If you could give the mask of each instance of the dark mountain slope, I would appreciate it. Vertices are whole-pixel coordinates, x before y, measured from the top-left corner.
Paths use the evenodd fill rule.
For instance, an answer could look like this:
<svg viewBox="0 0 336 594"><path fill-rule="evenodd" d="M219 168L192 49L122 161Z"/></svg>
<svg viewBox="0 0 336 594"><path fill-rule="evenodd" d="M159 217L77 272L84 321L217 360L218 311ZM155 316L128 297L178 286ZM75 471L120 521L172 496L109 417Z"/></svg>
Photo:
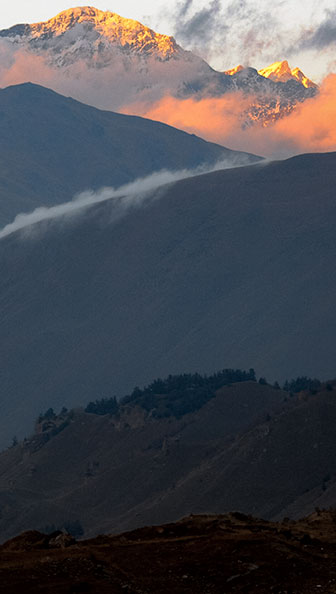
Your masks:
<svg viewBox="0 0 336 594"><path fill-rule="evenodd" d="M0 224L4 224L21 212L27 212L39 206L60 203L71 199L75 193L89 189L96 189L106 186L117 186L162 169L176 170L186 168L194 168L203 163L213 164L223 158L244 158L246 162L253 162L254 157L241 154L210 143L166 125L141 118L101 111L60 95L46 88L30 84L23 84L0 90Z"/></svg>
<svg viewBox="0 0 336 594"><path fill-rule="evenodd" d="M301 518L303 511L311 512L322 494L329 492L329 506L335 507L336 460L335 456L336 382L331 383L329 389L324 385L314 394L307 391L294 396L255 382L241 382L218 390L215 397L199 409L178 419L174 417L158 419L136 404L124 404L117 414L101 416L78 411L66 412L50 420L42 419L34 436L0 454L0 534L2 540L27 529L45 530L50 524L60 528L68 525L81 526L86 535L130 529L149 524L171 521L190 513L217 513L235 510L259 515L265 518L281 518L289 514ZM299 505L308 495L304 510Z"/></svg>
<svg viewBox="0 0 336 594"><path fill-rule="evenodd" d="M335 213L336 154L302 156L287 161L218 172L179 182L159 189L143 207L131 209L112 224L117 206L113 200L88 209L81 217L34 227L38 235L25 239L15 234L1 240L0 267L0 342L2 389L1 424L2 444L16 433L28 432L38 412L49 407L71 406L105 396L124 395L136 385L143 385L153 378L187 370L208 372L224 367L247 368L251 366L272 380L307 375L326 378L335 376L335 314L336 270Z"/></svg>
<svg viewBox="0 0 336 594"><path fill-rule="evenodd" d="M221 466L213 467L219 454L227 451L235 437L291 404L284 401L287 393L253 382L244 382L220 389L215 397L199 410L177 419L173 417L157 419L136 404L124 405L116 416L98 416L81 412L67 413L49 421L45 420L38 426L36 434L27 441L0 454L0 506L3 511L0 520L0 536L2 540L25 529L40 528L50 524L62 526L64 522L80 521L87 534L127 529L155 522L169 521L201 508L205 511L222 508L221 502L228 490L221 494L210 493L204 505L200 503L208 488L210 477L214 480ZM186 492L185 484L191 484L194 490Z"/></svg>
<svg viewBox="0 0 336 594"><path fill-rule="evenodd" d="M200 477L191 472L185 480L178 493L168 495L166 502L160 500L160 511L182 505L187 501L193 510L211 509L210 511L235 509L269 518L302 517L306 512L311 513L318 504L328 503L328 507L336 507L336 460L335 453L336 443L334 430L336 419L335 381L332 390L323 389L315 395L308 393L300 394L299 399L294 398L280 414L269 414L263 423L257 424L249 431L244 432L230 447L217 452L208 462L201 486Z"/></svg>

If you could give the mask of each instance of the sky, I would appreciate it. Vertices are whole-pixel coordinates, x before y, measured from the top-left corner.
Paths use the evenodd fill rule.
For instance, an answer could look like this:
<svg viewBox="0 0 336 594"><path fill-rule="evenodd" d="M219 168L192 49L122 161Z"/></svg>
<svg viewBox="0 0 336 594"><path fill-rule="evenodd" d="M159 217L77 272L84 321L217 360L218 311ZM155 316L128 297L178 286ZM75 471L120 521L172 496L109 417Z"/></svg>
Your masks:
<svg viewBox="0 0 336 594"><path fill-rule="evenodd" d="M196 0L171 0L168 6L166 1L143 0L139 2L132 0L97 1L90 4L97 8L118 13L122 16L138 20L160 32L173 35L182 47L195 51L217 69L226 70L240 63L246 66L261 68L275 61L288 59L292 67L298 66L312 79L319 83L328 73L336 71L336 10L334 0L307 0L303 3L296 0ZM47 20L61 11L85 3L79 3L63 0L17 0L10 3L5 0L0 0L0 29L7 28L15 24L25 22L29 23Z"/></svg>

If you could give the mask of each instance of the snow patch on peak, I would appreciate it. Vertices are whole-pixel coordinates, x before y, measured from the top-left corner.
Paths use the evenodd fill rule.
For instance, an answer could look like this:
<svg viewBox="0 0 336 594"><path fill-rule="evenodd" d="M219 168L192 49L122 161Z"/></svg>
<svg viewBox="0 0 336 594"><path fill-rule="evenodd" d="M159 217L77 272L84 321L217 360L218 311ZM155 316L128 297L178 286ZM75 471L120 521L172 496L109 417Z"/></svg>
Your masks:
<svg viewBox="0 0 336 594"><path fill-rule="evenodd" d="M224 74L232 76L243 70L244 70L244 66L240 65L237 66L231 69L224 71Z"/></svg>
<svg viewBox="0 0 336 594"><path fill-rule="evenodd" d="M286 82L293 77L287 60L280 61L275 62L269 66L263 69L259 70L259 74L266 78L270 78L277 81Z"/></svg>
<svg viewBox="0 0 336 594"><path fill-rule="evenodd" d="M296 68L292 70L292 75L298 80L307 88L316 88L319 86L318 85L305 76L303 72L297 67Z"/></svg>
<svg viewBox="0 0 336 594"><path fill-rule="evenodd" d="M51 44L57 38L62 38L66 47L73 29L78 32L78 27L81 26L81 38L91 38L93 35L105 43L117 45L124 49L146 54L155 54L162 59L166 59L178 52L179 48L174 38L166 35L159 34L137 21L124 18L113 12L100 10L89 6L71 8L63 11L48 21L27 25L23 25L15 30L11 29L1 32L1 37L6 37L6 32L13 42L33 42L36 50L39 40L45 45L49 40Z"/></svg>
<svg viewBox="0 0 336 594"><path fill-rule="evenodd" d="M291 80L295 80L301 83L304 87L309 88L317 88L316 84L305 76L303 72L297 67L293 69L291 69L287 60L275 62L269 66L258 71L259 74L264 77L272 80L275 82L280 82L285 83Z"/></svg>

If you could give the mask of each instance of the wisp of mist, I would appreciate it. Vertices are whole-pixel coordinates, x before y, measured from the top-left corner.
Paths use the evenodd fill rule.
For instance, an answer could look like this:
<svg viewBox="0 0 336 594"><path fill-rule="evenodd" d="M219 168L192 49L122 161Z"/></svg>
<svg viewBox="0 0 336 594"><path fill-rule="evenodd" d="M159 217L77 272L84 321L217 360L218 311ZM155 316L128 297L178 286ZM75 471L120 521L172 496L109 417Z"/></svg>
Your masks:
<svg viewBox="0 0 336 594"><path fill-rule="evenodd" d="M49 207L42 206L29 213L21 213L16 216L13 222L8 224L0 230L0 240L16 232L21 231L20 237L36 237L36 224L66 217L80 216L89 208L96 204L112 200L115 201L118 219L125 214L131 207L139 207L147 200L153 197L153 192L159 188L180 180L220 170L244 166L248 164L248 158L241 157L222 160L213 165L202 165L192 170L185 170L174 171L162 170L119 187L120 188L105 187L97 191L88 190L75 196L71 201Z"/></svg>

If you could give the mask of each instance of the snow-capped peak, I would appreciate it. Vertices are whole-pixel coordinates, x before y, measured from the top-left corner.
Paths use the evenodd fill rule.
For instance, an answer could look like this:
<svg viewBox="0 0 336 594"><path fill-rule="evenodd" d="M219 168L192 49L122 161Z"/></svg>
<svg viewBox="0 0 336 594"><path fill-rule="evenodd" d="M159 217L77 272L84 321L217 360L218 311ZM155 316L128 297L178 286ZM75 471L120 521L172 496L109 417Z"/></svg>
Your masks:
<svg viewBox="0 0 336 594"><path fill-rule="evenodd" d="M285 83L284 79L289 80L292 76L291 70L289 64L287 60L275 62L269 66L260 70L259 69L259 74L267 78L276 78L279 82L280 78Z"/></svg>
<svg viewBox="0 0 336 594"><path fill-rule="evenodd" d="M199 99L207 97L219 97L227 93L242 92L251 98L251 108L243 114L244 122L271 121L290 112L297 103L315 94L316 88L304 88L313 85L298 68L291 71L287 61L279 62L260 72L250 67L239 66L223 73L213 69L199 56L180 47L171 36L159 34L137 21L124 18L110 11L104 11L88 6L67 9L48 21L32 24L19 24L9 29L0 31L0 37L5 41L4 46L11 58L9 64L10 76L4 78L17 84L29 80L45 85L57 91L103 109L122 110L138 114L143 113L144 105L151 105L167 96L180 99L192 97ZM288 79L295 79L302 84L282 85Z"/></svg>
<svg viewBox="0 0 336 594"><path fill-rule="evenodd" d="M108 11L102 11L90 6L67 9L46 22L35 23L31 25L19 25L1 33L2 37L8 36L13 41L31 41L36 48L39 41L51 46L56 39L61 37L65 44L67 38L72 42L73 31L75 28L76 40L80 37L100 39L106 43L113 44L137 53L155 54L162 59L167 59L179 50L173 37L159 34L137 21L124 18L115 13Z"/></svg>
<svg viewBox="0 0 336 594"><path fill-rule="evenodd" d="M315 88L318 86L304 75L304 74L298 67L291 69L287 60L275 62L269 66L258 71L261 76L268 78L276 82L280 82L284 83L290 80L298 80L301 84L307 88Z"/></svg>

